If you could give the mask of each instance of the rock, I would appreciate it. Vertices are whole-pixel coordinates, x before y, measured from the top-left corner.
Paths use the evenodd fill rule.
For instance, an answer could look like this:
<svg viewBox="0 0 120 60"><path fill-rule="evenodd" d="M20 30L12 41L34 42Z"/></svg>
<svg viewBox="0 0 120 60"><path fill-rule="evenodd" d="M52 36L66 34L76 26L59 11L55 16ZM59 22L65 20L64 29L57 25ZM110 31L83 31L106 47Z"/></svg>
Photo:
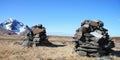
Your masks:
<svg viewBox="0 0 120 60"><path fill-rule="evenodd" d="M96 52L98 50L96 49L90 49L78 47L78 50L88 52Z"/></svg>
<svg viewBox="0 0 120 60"><path fill-rule="evenodd" d="M96 60L112 60L112 58L108 56L103 56L101 57L97 57Z"/></svg>
<svg viewBox="0 0 120 60"><path fill-rule="evenodd" d="M110 38L107 32L108 30L103 27L103 25L104 25L102 21L95 21L89 20L85 20L85 21L81 23L81 27L77 29L75 34L74 37L74 46L75 44L74 48L77 53L81 55L92 56L103 56L108 55L112 52L109 50L111 50L114 46L115 48L114 43Z"/></svg>
<svg viewBox="0 0 120 60"><path fill-rule="evenodd" d="M22 44L22 45L26 47L30 47L31 46L31 42L28 40L24 40Z"/></svg>
<svg viewBox="0 0 120 60"><path fill-rule="evenodd" d="M83 51L77 51L78 54L84 56L88 55L87 54L87 52Z"/></svg>

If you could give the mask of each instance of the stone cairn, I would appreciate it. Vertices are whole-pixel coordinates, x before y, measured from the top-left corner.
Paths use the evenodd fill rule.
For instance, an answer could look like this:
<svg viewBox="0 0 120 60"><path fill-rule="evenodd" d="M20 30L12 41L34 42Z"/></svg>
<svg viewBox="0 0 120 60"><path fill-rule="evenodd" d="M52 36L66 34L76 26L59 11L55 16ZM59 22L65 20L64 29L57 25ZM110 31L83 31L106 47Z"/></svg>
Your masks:
<svg viewBox="0 0 120 60"><path fill-rule="evenodd" d="M34 46L35 47L40 45L41 44L45 44L42 42L49 42L47 38L46 30L45 27L42 27L42 24L39 24L32 27L32 28L25 37L25 39L22 44L23 46L30 47Z"/></svg>
<svg viewBox="0 0 120 60"><path fill-rule="evenodd" d="M108 30L103 27L104 25L102 21L95 21L89 20L85 20L85 21L81 23L81 27L77 29L75 34L73 38L74 38L74 51L78 53L79 55L88 56L92 56L97 57L102 56L106 56L110 55L110 52L111 54L113 50L111 48L115 47L114 44L114 43L111 38L110 38L108 34Z"/></svg>

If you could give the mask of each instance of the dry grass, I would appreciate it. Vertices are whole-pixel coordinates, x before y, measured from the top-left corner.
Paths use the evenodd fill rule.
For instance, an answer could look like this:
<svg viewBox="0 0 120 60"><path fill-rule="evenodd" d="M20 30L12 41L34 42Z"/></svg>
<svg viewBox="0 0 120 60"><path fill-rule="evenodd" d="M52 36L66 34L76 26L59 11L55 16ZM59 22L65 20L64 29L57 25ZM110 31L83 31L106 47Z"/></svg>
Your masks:
<svg viewBox="0 0 120 60"><path fill-rule="evenodd" d="M91 57L86 57L80 56L73 52L73 45L70 43L66 43L66 46L60 47L51 47L43 46L35 47L27 48L20 45L20 43L23 41L21 40L0 40L0 60L95 60L95 58ZM21 38L21 39L25 36L17 36L13 35L11 36L2 36L2 38ZM63 43L61 42L51 42L55 44L63 45ZM118 57L113 57L114 60L120 60L120 58ZM119 48L118 49L119 51Z"/></svg>

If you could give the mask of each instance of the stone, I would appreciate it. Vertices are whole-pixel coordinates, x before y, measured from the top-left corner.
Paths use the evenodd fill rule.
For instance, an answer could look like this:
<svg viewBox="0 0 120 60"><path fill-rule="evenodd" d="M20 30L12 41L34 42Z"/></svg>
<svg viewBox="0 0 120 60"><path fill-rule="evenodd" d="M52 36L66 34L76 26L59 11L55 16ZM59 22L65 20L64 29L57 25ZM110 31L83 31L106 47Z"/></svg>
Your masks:
<svg viewBox="0 0 120 60"><path fill-rule="evenodd" d="M115 46L114 43L110 38L108 34L108 30L104 28L104 23L101 21L95 21L89 20L85 20L85 21L81 23L81 27L79 27L76 31L75 35L74 36L74 42L73 40L74 44L74 48L77 53L78 51L79 56L81 53L81 55L92 56L102 56L109 55L111 52L112 48L116 47Z"/></svg>

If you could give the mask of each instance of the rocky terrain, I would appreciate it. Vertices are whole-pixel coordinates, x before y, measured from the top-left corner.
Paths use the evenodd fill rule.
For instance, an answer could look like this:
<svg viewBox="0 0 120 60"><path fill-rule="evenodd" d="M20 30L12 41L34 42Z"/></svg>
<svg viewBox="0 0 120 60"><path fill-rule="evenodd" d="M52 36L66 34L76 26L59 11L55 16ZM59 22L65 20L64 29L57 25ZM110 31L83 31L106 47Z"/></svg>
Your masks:
<svg viewBox="0 0 120 60"><path fill-rule="evenodd" d="M72 37L66 36L62 37L64 36L48 36L50 43L51 41L53 45L56 45L56 47L54 46L42 46L27 48L28 47L24 47L20 44L23 42L24 36L20 35L1 35L0 38L0 60L96 60L96 58L95 57L91 57L81 56L74 52L73 49L73 45L71 41L72 41ZM113 41L114 39L116 46L117 47L113 48L115 50L114 54L115 55L110 57L114 60L120 60L120 39L116 38L118 39L116 41L114 37Z"/></svg>

